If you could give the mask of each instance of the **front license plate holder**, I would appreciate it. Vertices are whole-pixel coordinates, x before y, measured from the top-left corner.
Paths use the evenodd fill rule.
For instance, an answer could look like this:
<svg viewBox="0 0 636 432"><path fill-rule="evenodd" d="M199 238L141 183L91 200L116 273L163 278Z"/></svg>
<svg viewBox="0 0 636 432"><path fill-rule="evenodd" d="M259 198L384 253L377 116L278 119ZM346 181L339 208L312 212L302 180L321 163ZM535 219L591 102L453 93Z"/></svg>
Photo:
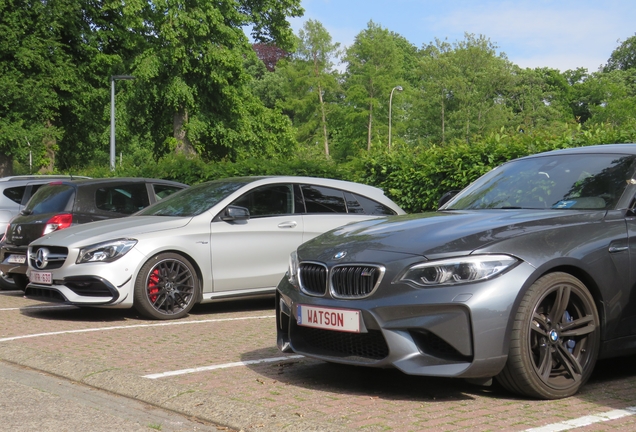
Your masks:
<svg viewBox="0 0 636 432"><path fill-rule="evenodd" d="M302 304L297 304L297 325L302 326L330 330L355 333L360 333L361 329L360 318L360 311L348 309L320 307Z"/></svg>
<svg viewBox="0 0 636 432"><path fill-rule="evenodd" d="M11 254L7 259L7 262L13 264L24 264L26 261L26 255L15 254Z"/></svg>
<svg viewBox="0 0 636 432"><path fill-rule="evenodd" d="M40 272L32 271L29 276L29 280L34 283L38 284L51 285L52 283L52 276L50 272Z"/></svg>

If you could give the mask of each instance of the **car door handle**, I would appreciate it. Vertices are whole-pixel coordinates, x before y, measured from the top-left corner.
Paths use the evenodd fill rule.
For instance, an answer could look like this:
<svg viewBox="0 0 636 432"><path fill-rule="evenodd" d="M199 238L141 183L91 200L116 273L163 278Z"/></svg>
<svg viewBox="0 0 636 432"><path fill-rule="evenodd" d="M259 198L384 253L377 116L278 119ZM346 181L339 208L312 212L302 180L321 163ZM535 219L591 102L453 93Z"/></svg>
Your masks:
<svg viewBox="0 0 636 432"><path fill-rule="evenodd" d="M297 226L297 222L293 221L289 221L287 222L283 222L279 224L278 223L278 228L294 228Z"/></svg>
<svg viewBox="0 0 636 432"><path fill-rule="evenodd" d="M608 249L609 253L615 253L622 252L628 250L629 247L626 238L622 240L612 241L610 244Z"/></svg>

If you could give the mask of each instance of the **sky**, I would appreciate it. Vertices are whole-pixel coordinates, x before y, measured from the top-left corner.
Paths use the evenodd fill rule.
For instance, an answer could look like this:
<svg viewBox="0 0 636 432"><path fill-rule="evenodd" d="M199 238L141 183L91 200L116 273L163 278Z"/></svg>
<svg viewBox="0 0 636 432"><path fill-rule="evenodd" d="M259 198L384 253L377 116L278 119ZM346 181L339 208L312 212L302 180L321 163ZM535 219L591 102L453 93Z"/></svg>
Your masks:
<svg viewBox="0 0 636 432"><path fill-rule="evenodd" d="M463 40L465 32L485 36L516 65L525 68L549 67L563 71L582 67L593 73L606 63L612 52L621 42L636 34L636 0L443 0L301 0L301 6L306 10L303 17L289 19L296 35L308 19L319 21L331 36L333 42L339 42L342 47L351 45L358 33L365 29L370 21L402 36L418 48L438 39L454 42Z"/></svg>

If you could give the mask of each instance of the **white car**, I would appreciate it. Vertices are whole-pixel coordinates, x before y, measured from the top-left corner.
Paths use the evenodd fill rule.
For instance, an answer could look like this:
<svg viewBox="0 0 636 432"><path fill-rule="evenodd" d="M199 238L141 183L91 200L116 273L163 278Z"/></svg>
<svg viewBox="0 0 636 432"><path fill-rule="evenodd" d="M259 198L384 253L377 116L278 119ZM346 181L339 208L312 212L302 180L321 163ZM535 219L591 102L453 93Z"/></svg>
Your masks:
<svg viewBox="0 0 636 432"><path fill-rule="evenodd" d="M287 177L247 177L226 179L200 184L179 192L127 218L89 223L46 235L30 244L28 254L28 275L30 282L26 290L26 297L76 305L127 308L133 307L145 317L156 319L175 319L185 316L195 304L246 296L272 295L286 270L290 253L302 243L324 232L351 222L395 214L404 214L403 210L384 195L380 189L366 185L336 180L291 176Z"/></svg>

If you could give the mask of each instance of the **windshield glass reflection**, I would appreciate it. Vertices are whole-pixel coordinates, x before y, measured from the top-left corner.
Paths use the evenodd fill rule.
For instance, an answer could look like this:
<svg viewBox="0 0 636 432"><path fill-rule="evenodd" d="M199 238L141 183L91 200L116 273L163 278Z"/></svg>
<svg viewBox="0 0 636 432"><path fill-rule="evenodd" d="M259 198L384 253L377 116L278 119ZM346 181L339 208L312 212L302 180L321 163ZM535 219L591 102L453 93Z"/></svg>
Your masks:
<svg viewBox="0 0 636 432"><path fill-rule="evenodd" d="M614 209L634 171L634 156L628 155L588 154L590 155L555 155L514 161L495 169L478 180L450 201L443 209L447 210L487 209Z"/></svg>
<svg viewBox="0 0 636 432"><path fill-rule="evenodd" d="M137 213L137 215L170 216L196 216L206 211L231 194L242 187L245 186L246 182L236 181L214 181L193 186L161 200L155 204Z"/></svg>

